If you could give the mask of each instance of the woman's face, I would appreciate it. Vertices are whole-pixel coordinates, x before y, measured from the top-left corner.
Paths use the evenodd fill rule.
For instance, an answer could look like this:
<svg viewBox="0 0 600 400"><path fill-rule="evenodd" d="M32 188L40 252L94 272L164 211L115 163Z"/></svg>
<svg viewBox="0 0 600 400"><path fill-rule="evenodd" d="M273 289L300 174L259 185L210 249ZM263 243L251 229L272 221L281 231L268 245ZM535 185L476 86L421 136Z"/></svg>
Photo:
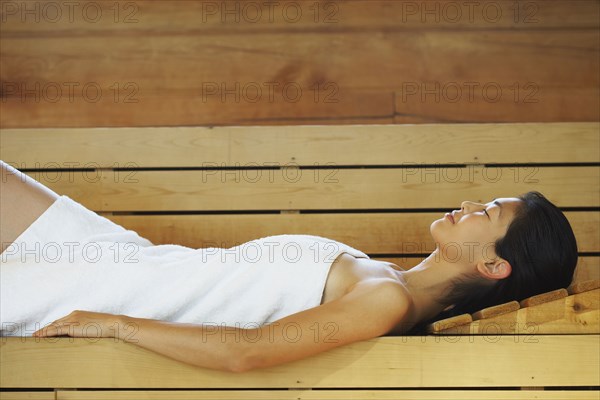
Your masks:
<svg viewBox="0 0 600 400"><path fill-rule="evenodd" d="M461 209L453 211L454 223L447 214L442 218L434 221L430 227L430 231L434 239L439 246L442 254L450 261L456 261L460 260L471 263L476 262L482 258L487 262L495 258L494 242L505 235L518 207L522 201L517 198L498 198L484 204L468 201L464 201L461 205Z"/></svg>

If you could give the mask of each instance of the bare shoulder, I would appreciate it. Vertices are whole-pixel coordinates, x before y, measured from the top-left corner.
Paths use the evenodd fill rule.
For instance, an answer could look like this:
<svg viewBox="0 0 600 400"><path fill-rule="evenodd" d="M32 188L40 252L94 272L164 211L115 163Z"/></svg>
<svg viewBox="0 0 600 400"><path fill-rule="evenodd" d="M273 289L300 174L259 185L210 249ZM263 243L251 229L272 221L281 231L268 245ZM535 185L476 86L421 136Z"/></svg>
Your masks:
<svg viewBox="0 0 600 400"><path fill-rule="evenodd" d="M411 298L406 289L399 281L389 278L373 278L359 281L351 287L343 298L343 300L354 304L357 312L362 314L369 313L377 317L385 332L395 334L400 333L400 328L406 320L412 305Z"/></svg>
<svg viewBox="0 0 600 400"><path fill-rule="evenodd" d="M335 259L330 268L321 300L321 304L325 304L337 299L346 294L350 288L360 281L376 278L394 278L394 270L384 263L367 258L354 257L353 255L343 252Z"/></svg>
<svg viewBox="0 0 600 400"><path fill-rule="evenodd" d="M393 263L365 258L355 257L349 254L343 254L338 258L339 266L330 276L326 290L325 303L334 299L347 310L354 315L364 315L369 314L377 319L376 323L379 328L389 334L398 334L402 332L412 306L412 298L403 284L399 280L398 270L404 270ZM335 290L336 296L331 295Z"/></svg>

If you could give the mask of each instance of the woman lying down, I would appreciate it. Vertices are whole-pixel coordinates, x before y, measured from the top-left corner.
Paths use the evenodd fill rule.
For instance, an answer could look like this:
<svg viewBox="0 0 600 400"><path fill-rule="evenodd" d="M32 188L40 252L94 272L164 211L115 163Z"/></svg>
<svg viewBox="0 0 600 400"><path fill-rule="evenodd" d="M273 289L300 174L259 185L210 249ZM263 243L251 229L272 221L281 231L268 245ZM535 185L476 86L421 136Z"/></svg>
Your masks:
<svg viewBox="0 0 600 400"><path fill-rule="evenodd" d="M0 312L2 336L30 336L113 337L195 366L237 372L272 366L304 358L354 342L386 335L410 334L434 320L465 313L569 286L577 263L577 244L571 227L561 211L537 191L516 197L498 198L484 204L464 201L460 208L432 222L430 231L437 248L420 264L406 271L391 263L371 260L365 253L337 241L313 235L279 235L260 238L228 249L213 247L194 249L173 244L157 245L91 211L67 196L58 194L3 162L0 197L1 241Z"/></svg>

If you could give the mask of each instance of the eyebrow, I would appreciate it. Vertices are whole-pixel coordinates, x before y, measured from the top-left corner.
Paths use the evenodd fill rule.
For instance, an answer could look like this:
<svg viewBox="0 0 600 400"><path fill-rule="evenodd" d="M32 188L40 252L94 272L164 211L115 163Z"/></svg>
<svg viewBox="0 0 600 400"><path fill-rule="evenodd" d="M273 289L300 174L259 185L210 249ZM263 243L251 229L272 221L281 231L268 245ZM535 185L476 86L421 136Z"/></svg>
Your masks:
<svg viewBox="0 0 600 400"><path fill-rule="evenodd" d="M499 220L501 217L503 208L502 204L498 201L496 200L498 199L494 199L493 204L497 205L500 209L498 217Z"/></svg>

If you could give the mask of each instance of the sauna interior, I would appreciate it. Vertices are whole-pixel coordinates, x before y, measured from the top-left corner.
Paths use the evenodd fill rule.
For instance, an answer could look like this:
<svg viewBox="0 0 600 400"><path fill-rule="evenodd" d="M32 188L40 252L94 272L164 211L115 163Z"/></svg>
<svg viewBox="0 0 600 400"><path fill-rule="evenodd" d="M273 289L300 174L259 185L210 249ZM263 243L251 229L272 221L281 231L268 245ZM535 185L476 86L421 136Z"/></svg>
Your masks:
<svg viewBox="0 0 600 400"><path fill-rule="evenodd" d="M61 337L52 339L0 337L0 400L185 399L599 399L600 390L600 0L369 1L365 0L233 1L161 0L0 1L0 159L41 183L154 243L200 248L237 246L253 239L282 234L313 234L348 244L375 259L409 270L422 262L436 247L429 230L432 222L461 207L463 201L483 202L539 190L566 215L578 243L578 262L572 282L564 287L460 315L429 321L421 330L356 342L286 364L243 372L218 371L186 364L128 343L107 339Z"/></svg>

